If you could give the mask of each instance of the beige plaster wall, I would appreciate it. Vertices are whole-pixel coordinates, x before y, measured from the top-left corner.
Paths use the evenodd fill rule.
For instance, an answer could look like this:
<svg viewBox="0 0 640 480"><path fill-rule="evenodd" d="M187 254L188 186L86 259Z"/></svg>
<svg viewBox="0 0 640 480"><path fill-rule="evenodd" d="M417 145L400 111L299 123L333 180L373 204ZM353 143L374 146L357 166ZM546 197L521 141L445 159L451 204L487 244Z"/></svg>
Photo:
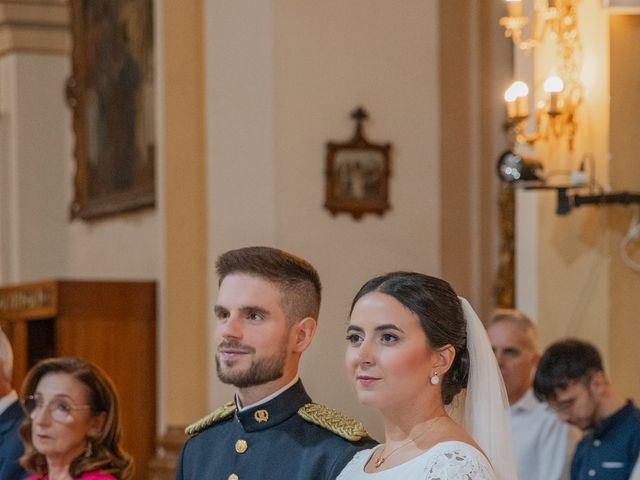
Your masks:
<svg viewBox="0 0 640 480"><path fill-rule="evenodd" d="M611 254L607 247L609 231L606 227L606 209L584 207L575 210L566 216L555 215L556 200L551 192L540 195L540 208L538 212L540 253L539 318L543 343L567 335L583 337L596 343L606 359L609 349L609 263ZM594 159L597 181L606 186L608 182L609 87L608 82L609 60L608 15L598 0L586 0L580 3L579 12L580 33L583 46L583 65L580 77L584 84L584 102L579 113L574 151L570 152L557 145L547 144L550 162L544 166L548 173L554 170L577 169L584 155L591 155ZM537 58L537 73L543 81L553 67L549 57L543 59Z"/></svg>
<svg viewBox="0 0 640 480"><path fill-rule="evenodd" d="M640 125L637 120L640 109L640 67L637 60L640 56L640 15L627 16L612 16L610 20L611 44L611 69L610 73L611 89L611 128L610 132L611 154L611 183L615 190L640 191L640 163L637 158L640 147ZM610 208L609 218L610 238L609 248L613 253L610 264L611 281L608 292L610 296L610 344L609 369L614 384L627 396L640 400L640 366L637 353L637 345L640 338L640 323L637 318L640 307L640 272L632 270L624 264L617 253L623 236L627 232L633 208L618 206ZM640 244L635 240L628 249L628 254L640 263Z"/></svg>
<svg viewBox="0 0 640 480"><path fill-rule="evenodd" d="M49 0L41 2L4 2L0 9L0 83L2 126L3 176L2 209L0 283L14 283L52 277L145 279L158 277L158 235L157 214L151 210L92 222L70 221L68 213L72 198L75 169L73 149L72 113L65 100L65 84L71 73L70 50L70 33L68 29L68 6L61 0Z"/></svg>
<svg viewBox="0 0 640 480"><path fill-rule="evenodd" d="M503 90L511 80L512 63L510 42L506 40L498 19L504 15L505 5L503 0L495 0L471 3L466 0L446 0L439 3L439 46L440 160L440 189L441 205L440 225L441 249L440 255L441 273L454 287L458 293L470 301L481 318L486 318L496 305L495 289L499 255L498 204L499 185L494 167L497 158L508 146L508 140L503 130L504 113Z"/></svg>
<svg viewBox="0 0 640 480"><path fill-rule="evenodd" d="M161 148L160 174L159 179L161 224L162 229L158 236L161 243L162 257L160 293L161 328L159 334L159 396L160 400L159 427L187 425L206 410L206 373L207 353L206 349L207 295L206 206L204 120L203 4L197 0L163 0L157 9L158 26L161 38L158 62L162 71L159 96L159 125Z"/></svg>
<svg viewBox="0 0 640 480"><path fill-rule="evenodd" d="M114 219L109 219L88 223L76 221L69 224L67 234L67 262L64 276L74 278L127 279L156 279L161 263L159 256L158 227L158 214L155 210L146 212L126 214ZM66 204L70 206L71 196Z"/></svg>
<svg viewBox="0 0 640 480"><path fill-rule="evenodd" d="M302 375L314 398L363 419L380 436L375 414L358 408L343 372L344 335L348 305L357 288L372 275L393 269L410 269L439 274L439 200L438 39L437 2L405 1L400 4L377 0L310 2L280 0L260 5L255 13L245 18L246 2L215 2L206 17L214 41L208 43L207 123L223 130L208 132L211 140L208 151L209 184L217 186L211 201L209 251L216 254L227 248L259 242L275 245L306 257L317 266L324 283L324 298L318 335L303 362ZM373 141L393 143L392 210L383 217L366 216L359 222L344 214L333 218L323 207L325 142L350 139L354 125L348 115L359 104L372 114L365 131ZM219 385L211 366L210 408L228 399L231 389ZM275 209L268 207L269 198L274 200ZM231 209L237 217L229 218Z"/></svg>
<svg viewBox="0 0 640 480"><path fill-rule="evenodd" d="M440 204L438 77L434 66L438 61L438 40L437 6L436 2L404 1L401 6L383 1L335 1L302 3L292 0L276 2L274 10L275 66L277 203L279 207L277 219L279 243L285 248L302 253L316 265L324 279L325 297L317 340L305 359L303 370L311 391L318 399L362 417L362 409L355 405L343 372L344 332L349 301L362 283L373 275L396 269L416 270L438 275L440 250L439 226ZM382 218L367 216L358 222L345 215L333 217L321 207L323 199L324 143L329 140L341 140L351 136L353 125L348 115L357 104L364 105L372 117L365 130L372 140L393 142L393 175L390 183L392 210Z"/></svg>
<svg viewBox="0 0 640 480"><path fill-rule="evenodd" d="M543 346L556 339L571 335L588 339L596 343L606 357L608 352L609 316L609 266L608 234L605 210L586 207L574 210L567 216L557 216L555 191L525 192L517 196L519 204L517 255L525 257L519 259L518 289L519 306L524 308L539 322ZM583 0L579 7L579 26L583 49L583 65L580 76L584 84L584 102L580 109L574 150L570 152L562 141L540 142L536 143L536 153L542 161L546 173L562 170L577 169L584 155L592 155L596 166L596 175L600 183L606 184L608 180L608 70L609 60L608 37L608 16L598 0ZM549 40L536 50L528 80L540 96L544 80L555 67L555 49ZM567 182L567 177L555 176L551 179L556 183Z"/></svg>
<svg viewBox="0 0 640 480"><path fill-rule="evenodd" d="M67 237L68 233L67 208L72 182L72 160L69 155L70 120L62 94L64 85L69 72L69 61L62 56L12 52L0 57L0 117L2 121L0 140L0 236L0 283L7 284L63 275L67 267ZM43 87L41 79L48 75L49 83Z"/></svg>

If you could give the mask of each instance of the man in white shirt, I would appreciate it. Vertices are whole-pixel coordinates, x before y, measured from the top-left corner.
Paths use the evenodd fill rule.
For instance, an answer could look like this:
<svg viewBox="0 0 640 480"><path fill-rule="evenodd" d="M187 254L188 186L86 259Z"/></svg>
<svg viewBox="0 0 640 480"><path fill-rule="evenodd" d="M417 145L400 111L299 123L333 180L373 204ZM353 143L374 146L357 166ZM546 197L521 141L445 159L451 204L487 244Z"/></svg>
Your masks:
<svg viewBox="0 0 640 480"><path fill-rule="evenodd" d="M16 392L12 387L11 380L13 369L13 352L10 344L4 332L0 329L0 479L11 479L15 480L26 477L26 473L17 462L23 453L23 446L18 433L18 429L22 421L24 414Z"/></svg>
<svg viewBox="0 0 640 480"><path fill-rule="evenodd" d="M568 478L571 459L580 434L578 430L564 423L542 403L535 398L532 388L533 377L540 356L538 352L537 331L534 323L525 315L518 310L503 309L495 311L488 325L488 334L503 377L510 405L510 426L514 451L518 465L518 480L559 480Z"/></svg>

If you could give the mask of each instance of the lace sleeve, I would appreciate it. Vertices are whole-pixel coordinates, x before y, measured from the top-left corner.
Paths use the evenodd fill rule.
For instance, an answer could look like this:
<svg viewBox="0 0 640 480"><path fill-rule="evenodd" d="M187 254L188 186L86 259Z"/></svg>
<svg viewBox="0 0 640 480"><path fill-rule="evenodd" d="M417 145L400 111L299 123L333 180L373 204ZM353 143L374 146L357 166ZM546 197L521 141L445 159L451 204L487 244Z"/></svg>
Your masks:
<svg viewBox="0 0 640 480"><path fill-rule="evenodd" d="M425 480L495 480L496 477L489 463L481 453L467 448L453 448L444 450L433 456L432 460L426 464L424 469L425 475Z"/></svg>

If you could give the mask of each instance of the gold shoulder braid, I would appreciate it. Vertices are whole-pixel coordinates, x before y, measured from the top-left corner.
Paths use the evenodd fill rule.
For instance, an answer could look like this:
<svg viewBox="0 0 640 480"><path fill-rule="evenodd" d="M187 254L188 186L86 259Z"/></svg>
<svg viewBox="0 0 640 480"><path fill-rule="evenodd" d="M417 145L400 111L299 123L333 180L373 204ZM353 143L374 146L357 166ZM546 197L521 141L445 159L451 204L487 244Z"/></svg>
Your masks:
<svg viewBox="0 0 640 480"><path fill-rule="evenodd" d="M224 406L220 407L186 428L185 433L190 436L194 435L223 420L234 414L236 407L234 402L227 402Z"/></svg>
<svg viewBox="0 0 640 480"><path fill-rule="evenodd" d="M352 419L335 410L319 404L311 403L307 403L298 410L298 414L307 421L322 427L352 442L358 441L367 436L368 433L362 423Z"/></svg>

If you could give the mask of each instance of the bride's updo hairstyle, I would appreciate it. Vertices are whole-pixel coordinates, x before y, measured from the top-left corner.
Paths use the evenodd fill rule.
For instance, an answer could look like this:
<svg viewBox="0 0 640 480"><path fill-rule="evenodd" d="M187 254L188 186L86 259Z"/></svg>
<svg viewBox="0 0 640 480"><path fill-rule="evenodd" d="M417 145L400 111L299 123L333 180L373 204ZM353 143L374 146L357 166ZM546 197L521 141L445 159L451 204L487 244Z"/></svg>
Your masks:
<svg viewBox="0 0 640 480"><path fill-rule="evenodd" d="M451 367L441 379L441 392L444 405L450 404L455 396L467 385L469 370L469 354L467 348L466 323L458 296L446 281L420 273L397 271L373 278L363 285L351 303L350 316L357 301L365 295L372 292L380 292L393 297L416 316L426 335L429 348L435 350L451 344L455 350L455 358Z"/></svg>

